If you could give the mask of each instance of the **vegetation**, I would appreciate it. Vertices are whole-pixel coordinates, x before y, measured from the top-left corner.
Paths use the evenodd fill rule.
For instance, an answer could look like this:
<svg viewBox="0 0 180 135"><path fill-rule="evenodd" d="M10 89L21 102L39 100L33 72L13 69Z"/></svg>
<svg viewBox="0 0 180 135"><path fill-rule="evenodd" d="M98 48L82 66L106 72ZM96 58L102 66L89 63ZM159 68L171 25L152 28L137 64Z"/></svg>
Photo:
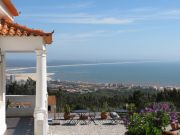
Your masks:
<svg viewBox="0 0 180 135"><path fill-rule="evenodd" d="M30 78L29 77L25 83L20 83L22 84L17 83L16 81L6 85L6 94L9 95L35 95L36 83L35 81Z"/></svg>
<svg viewBox="0 0 180 135"><path fill-rule="evenodd" d="M68 104L70 105L72 109L82 109L86 108L97 111L102 111L104 107L103 104L106 103L108 104L108 108L109 110L113 110L117 108L123 108L131 110L132 112L136 111L138 112L146 106L151 103L156 102L168 102L172 103L176 106L177 110L180 108L180 97L180 91L178 90L165 90L160 92L152 93L142 92L141 90L135 91L134 91L128 95L127 95L126 91L125 93L118 91L112 91L114 90L109 91L107 95L106 96L106 91L102 90L90 93L80 94L82 93L72 93L60 90L56 92L50 92L49 90L49 94L53 94L56 95L57 99L57 105L58 111L62 111L61 108L63 108L63 105ZM98 94L100 93L104 93L102 95Z"/></svg>
<svg viewBox="0 0 180 135"><path fill-rule="evenodd" d="M128 110L129 114L126 119L124 117L124 122L128 130L127 135L162 135L165 128L168 124L176 123L177 117L176 113L172 112L175 110L175 105L177 110L180 108L180 90L175 89L171 90L164 89L163 91L156 91L149 89L144 89L139 87L139 88L112 90L98 90L93 92L85 93L80 93L76 92L74 93L65 91L60 89L56 91L48 89L48 94L56 96L57 103L56 107L58 112L64 112L64 118L69 120L70 116L69 114L71 110L78 109L89 109L92 111L100 111L103 119L102 114L108 111L112 111L118 108L123 108ZM24 95L35 95L36 82L29 78L26 82L22 84L15 82L7 84L7 94L11 94L13 95L17 94ZM10 103L8 100L6 108Z"/></svg>
<svg viewBox="0 0 180 135"><path fill-rule="evenodd" d="M124 108L139 112L139 111L150 103L155 102L171 102L175 105L177 109L180 108L180 91L176 89L172 90L163 89L165 90L163 91L156 91L149 89L144 89L140 88L132 89L134 88L130 89L108 90L98 90L93 92L87 93L73 93L61 90L55 91L48 89L48 94L51 95L56 95L57 99L57 111L63 111L64 105L68 104L72 110L75 109L85 109L85 108L96 111L101 111L103 108L103 104L106 103L108 104L108 108L109 110L113 110L117 108ZM7 92L6 90L7 95L34 95L35 93L36 82L29 78L28 79L25 83L21 84L15 82L8 84L7 85Z"/></svg>
<svg viewBox="0 0 180 135"><path fill-rule="evenodd" d="M70 113L70 107L67 103L64 107L64 112L66 113Z"/></svg>
<svg viewBox="0 0 180 135"><path fill-rule="evenodd" d="M11 101L8 99L6 103L6 111L11 104Z"/></svg>
<svg viewBox="0 0 180 135"><path fill-rule="evenodd" d="M127 134L130 135L162 135L163 133L163 132L170 122L171 114L172 113L168 113L172 111L171 105L167 103L161 103L157 104L154 104L145 108L146 109L141 110L141 113L135 113L131 116L129 121L127 124L128 130Z"/></svg>
<svg viewBox="0 0 180 135"><path fill-rule="evenodd" d="M136 111L136 107L134 103L131 103L126 105L126 110L127 108L128 112L132 112L132 113Z"/></svg>
<svg viewBox="0 0 180 135"><path fill-rule="evenodd" d="M106 102L104 102L102 106L102 112L108 112L108 103Z"/></svg>

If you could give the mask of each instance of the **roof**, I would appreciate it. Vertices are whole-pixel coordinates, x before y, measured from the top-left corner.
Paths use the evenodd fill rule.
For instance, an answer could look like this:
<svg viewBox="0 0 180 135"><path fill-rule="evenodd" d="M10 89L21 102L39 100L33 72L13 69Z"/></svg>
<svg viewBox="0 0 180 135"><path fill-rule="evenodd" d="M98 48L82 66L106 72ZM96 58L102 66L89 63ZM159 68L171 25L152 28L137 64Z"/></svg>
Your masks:
<svg viewBox="0 0 180 135"><path fill-rule="evenodd" d="M11 1L12 0L2 0L2 1L9 11L13 16L19 16L19 14L17 10Z"/></svg>
<svg viewBox="0 0 180 135"><path fill-rule="evenodd" d="M56 96L48 96L48 105L56 105Z"/></svg>
<svg viewBox="0 0 180 135"><path fill-rule="evenodd" d="M42 37L45 44L51 44L52 42L52 34L55 32L47 33L41 30L37 30L29 28L25 26L12 22L5 19L0 19L0 36L12 36L10 37L16 36L20 36L18 37L24 36L28 37L29 36L40 36Z"/></svg>

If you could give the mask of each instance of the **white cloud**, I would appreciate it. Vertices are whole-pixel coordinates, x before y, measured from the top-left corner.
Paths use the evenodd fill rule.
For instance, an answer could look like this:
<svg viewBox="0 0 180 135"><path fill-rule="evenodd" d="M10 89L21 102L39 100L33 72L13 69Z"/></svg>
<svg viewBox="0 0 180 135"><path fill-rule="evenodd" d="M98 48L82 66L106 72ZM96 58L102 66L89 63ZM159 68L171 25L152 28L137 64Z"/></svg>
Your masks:
<svg viewBox="0 0 180 135"><path fill-rule="evenodd" d="M21 7L22 9L27 10L33 10L33 9L37 10L41 10L45 11L43 10L51 11L58 10L56 9L63 10L69 10L73 9L71 10L81 9L90 8L95 6L96 5L92 2L80 2L68 3L68 0L66 4L56 4L56 2L52 2L50 5L46 6L47 5L39 6L25 6Z"/></svg>
<svg viewBox="0 0 180 135"><path fill-rule="evenodd" d="M83 2L85 3L74 3L72 4L71 2L71 4L59 6L59 8L63 9L67 9L72 8L70 9L75 8L87 8L92 7L95 5L91 2L85 2L87 3Z"/></svg>
<svg viewBox="0 0 180 135"><path fill-rule="evenodd" d="M138 8L130 9L129 12L134 13L146 13L154 11L158 11L158 8L152 7L140 7Z"/></svg>
<svg viewBox="0 0 180 135"><path fill-rule="evenodd" d="M57 39L58 38L60 38L61 41L86 41L90 39L92 39L96 37L103 37L110 36L110 32L109 31L101 30L97 30L97 31L81 32L64 33L62 33L56 34Z"/></svg>
<svg viewBox="0 0 180 135"><path fill-rule="evenodd" d="M167 15L174 15L172 16L176 15L174 16L179 15L180 15L180 9L172 9L174 10L170 10L162 13L162 14Z"/></svg>
<svg viewBox="0 0 180 135"><path fill-rule="evenodd" d="M126 19L114 18L107 18L97 19L98 18L90 20L90 23L95 24L126 24L134 22L130 19Z"/></svg>
<svg viewBox="0 0 180 135"><path fill-rule="evenodd" d="M180 9L170 9L168 10L153 10L150 12L146 14L146 13L141 14L136 16L135 18L138 22L139 19L140 21L143 20L171 20L180 19Z"/></svg>
<svg viewBox="0 0 180 135"><path fill-rule="evenodd" d="M139 8L133 10L139 12L133 12L132 13L133 9L127 11L127 13L124 12L123 14L119 13L114 14L116 13L107 14L103 13L104 14L98 13L100 14L81 13L55 13L49 14L51 13L45 14L46 13L40 14L30 14L22 15L23 19L36 18L36 20L41 21L41 22L61 24L61 23L68 24L98 24L115 25L119 25L130 24L136 22L150 21L163 20L167 20L180 19L180 9L158 10L154 8ZM37 19L40 18L42 19Z"/></svg>
<svg viewBox="0 0 180 135"><path fill-rule="evenodd" d="M69 14L30 14L24 15L21 17L26 18L24 17L31 18L29 17L41 18L41 20L49 23L64 23L81 24L113 24L128 24L133 22L133 20L131 19L125 19L117 17L111 17L104 15L96 15L81 13L73 13Z"/></svg>
<svg viewBox="0 0 180 135"><path fill-rule="evenodd" d="M99 18L91 17L89 18L60 18L52 20L49 20L50 23L65 23L80 24L127 24L132 23L132 20L125 19L115 18L107 18L109 17Z"/></svg>
<svg viewBox="0 0 180 135"><path fill-rule="evenodd" d="M84 32L76 32L62 33L58 33L56 34L56 38L60 40L62 42L87 42L89 40L96 40L98 38L105 38L117 36L117 35L127 33L137 32L147 30L145 29L124 29L122 30L99 30Z"/></svg>
<svg viewBox="0 0 180 135"><path fill-rule="evenodd" d="M39 17L44 18L54 19L59 18L85 18L92 17L94 16L89 14L83 13L66 13L68 14L64 13L55 13L51 14L53 13L49 14L51 13L44 14L46 13L42 13L40 14L28 14L20 15L24 18L27 18L25 17L30 18L32 18L30 17L35 18Z"/></svg>

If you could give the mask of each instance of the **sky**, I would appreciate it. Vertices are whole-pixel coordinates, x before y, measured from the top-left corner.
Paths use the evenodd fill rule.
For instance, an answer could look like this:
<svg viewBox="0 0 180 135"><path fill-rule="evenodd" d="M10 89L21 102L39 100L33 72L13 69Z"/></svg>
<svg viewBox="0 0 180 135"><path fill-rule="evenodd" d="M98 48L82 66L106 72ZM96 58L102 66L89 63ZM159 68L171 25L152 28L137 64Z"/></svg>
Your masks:
<svg viewBox="0 0 180 135"><path fill-rule="evenodd" d="M141 59L180 60L180 0L30 0L28 1L12 0L16 7L21 12L20 16L15 18L15 22L37 29L41 29L47 32L55 31L52 45L47 46L48 54L48 60L109 60L132 59ZM26 55L22 58L31 58L31 55ZM11 55L8 55L9 58L15 58ZM17 58L23 57L16 55Z"/></svg>

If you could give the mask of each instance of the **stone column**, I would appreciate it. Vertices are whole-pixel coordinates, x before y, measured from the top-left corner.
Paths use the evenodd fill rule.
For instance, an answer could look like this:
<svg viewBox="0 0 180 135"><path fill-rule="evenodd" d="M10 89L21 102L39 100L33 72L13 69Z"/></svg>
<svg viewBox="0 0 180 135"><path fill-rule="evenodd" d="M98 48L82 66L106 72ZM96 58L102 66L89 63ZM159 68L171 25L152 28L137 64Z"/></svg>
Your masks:
<svg viewBox="0 0 180 135"><path fill-rule="evenodd" d="M0 52L0 135L2 134L3 135L5 133L6 129L6 102L5 98L6 92L6 77L5 62L5 54L4 52Z"/></svg>
<svg viewBox="0 0 180 135"><path fill-rule="evenodd" d="M37 57L36 78L36 100L35 104L34 121L34 134L37 135L47 135L48 131L48 120L47 103L47 74L46 57L46 51L45 49L43 50L36 50Z"/></svg>

